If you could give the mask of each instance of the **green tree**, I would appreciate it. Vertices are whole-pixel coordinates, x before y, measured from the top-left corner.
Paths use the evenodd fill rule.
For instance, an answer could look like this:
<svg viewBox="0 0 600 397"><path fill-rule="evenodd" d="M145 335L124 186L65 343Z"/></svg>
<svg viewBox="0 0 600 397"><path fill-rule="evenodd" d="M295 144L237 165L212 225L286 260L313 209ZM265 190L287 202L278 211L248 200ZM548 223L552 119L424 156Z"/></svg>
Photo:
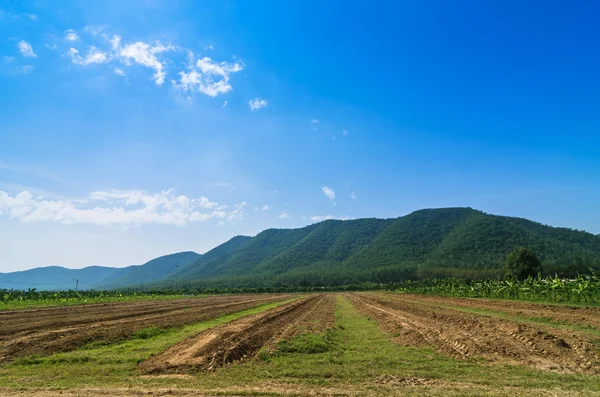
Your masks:
<svg viewBox="0 0 600 397"><path fill-rule="evenodd" d="M520 280L526 279L528 276L535 277L541 270L541 264L539 260L532 251L524 247L520 247L513 250L507 257L505 265L505 276L508 278Z"/></svg>

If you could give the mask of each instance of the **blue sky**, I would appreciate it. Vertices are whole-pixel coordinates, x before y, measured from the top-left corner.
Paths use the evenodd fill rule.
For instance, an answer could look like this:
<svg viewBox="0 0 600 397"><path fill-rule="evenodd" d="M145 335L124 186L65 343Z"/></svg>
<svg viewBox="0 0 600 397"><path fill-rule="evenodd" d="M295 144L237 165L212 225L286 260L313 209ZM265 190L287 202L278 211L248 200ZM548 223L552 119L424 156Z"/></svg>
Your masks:
<svg viewBox="0 0 600 397"><path fill-rule="evenodd" d="M592 2L442 1L399 2L311 1L72 1L53 2L0 0L0 272L49 265L80 267L93 264L119 266L142 263L154 257L183 250L206 251L237 234L253 235L267 228L300 227L326 218L397 217L421 208L467 206L497 214L523 217L548 224L600 233L600 30L596 20L600 7Z"/></svg>

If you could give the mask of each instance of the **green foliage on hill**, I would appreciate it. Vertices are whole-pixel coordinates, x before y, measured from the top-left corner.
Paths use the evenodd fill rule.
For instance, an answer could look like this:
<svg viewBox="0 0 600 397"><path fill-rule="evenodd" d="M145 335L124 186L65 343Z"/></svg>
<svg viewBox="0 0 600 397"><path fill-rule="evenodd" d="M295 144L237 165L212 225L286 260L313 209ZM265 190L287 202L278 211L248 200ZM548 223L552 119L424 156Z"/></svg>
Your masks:
<svg viewBox="0 0 600 397"><path fill-rule="evenodd" d="M96 284L95 289L112 289L127 286L146 283L150 283L158 280L163 279L176 272L180 266L182 267L191 263L198 259L200 255L194 252L188 251L162 256L151 260L142 265L136 266L130 266L117 272L111 277L105 280L101 283Z"/></svg>
<svg viewBox="0 0 600 397"><path fill-rule="evenodd" d="M542 262L542 274L569 277L588 272L589 267L600 268L600 237L588 233L571 229L550 227L524 219L490 215L468 208L423 209L396 219L362 219L347 221L330 220L297 229L269 229L252 238L239 236L208 252L155 285L175 285L194 288L268 285L272 286L289 285L340 285L367 281L383 283L412 279L438 277L450 277L480 279L502 277L507 256L515 248L523 246L532 250Z"/></svg>

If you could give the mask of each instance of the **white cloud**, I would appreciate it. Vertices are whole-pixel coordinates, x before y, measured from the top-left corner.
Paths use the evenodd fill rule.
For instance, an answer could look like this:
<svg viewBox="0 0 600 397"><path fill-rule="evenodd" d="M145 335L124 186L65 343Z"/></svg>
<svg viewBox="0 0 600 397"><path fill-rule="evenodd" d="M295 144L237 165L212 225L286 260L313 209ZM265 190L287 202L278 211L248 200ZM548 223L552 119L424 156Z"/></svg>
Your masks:
<svg viewBox="0 0 600 397"><path fill-rule="evenodd" d="M212 184L212 187L221 187L225 188L236 189L236 187L233 183L229 182L218 182Z"/></svg>
<svg viewBox="0 0 600 397"><path fill-rule="evenodd" d="M227 106L228 102L229 101L224 101L223 105L221 106L224 108Z"/></svg>
<svg viewBox="0 0 600 397"><path fill-rule="evenodd" d="M256 98L254 99L249 101L249 106L251 110L251 111L258 110L262 108L267 106L268 104L266 100L258 98Z"/></svg>
<svg viewBox="0 0 600 397"><path fill-rule="evenodd" d="M33 21L37 21L38 20L38 16L34 14L25 13L22 15L24 15Z"/></svg>
<svg viewBox="0 0 600 397"><path fill-rule="evenodd" d="M69 41L75 41L79 39L79 37L75 31L71 29L67 29L69 30L65 30L65 39Z"/></svg>
<svg viewBox="0 0 600 397"><path fill-rule="evenodd" d="M337 217L327 214L329 215L317 216L313 216L309 217L309 219L315 222L319 222L321 221L334 219L339 220L347 220L352 219L346 216Z"/></svg>
<svg viewBox="0 0 600 397"><path fill-rule="evenodd" d="M343 130L342 131L343 135L346 136L348 135L348 131L345 129Z"/></svg>
<svg viewBox="0 0 600 397"><path fill-rule="evenodd" d="M21 71L26 74L30 73L33 69L33 66L31 65L26 65L22 67L21 66Z"/></svg>
<svg viewBox="0 0 600 397"><path fill-rule="evenodd" d="M124 76L126 75L124 71L121 68L117 67L116 67L112 70L114 70L114 73L120 76Z"/></svg>
<svg viewBox="0 0 600 397"><path fill-rule="evenodd" d="M71 58L74 64L82 65L99 64L106 63L110 61L110 55L101 51L97 47L91 46L89 51L85 58L79 55L79 51L74 48L69 48L68 54Z"/></svg>
<svg viewBox="0 0 600 397"><path fill-rule="evenodd" d="M132 61L140 65L153 69L155 71L153 78L157 85L162 85L166 76L163 63L158 59L157 54L176 49L172 46L165 46L158 42L151 46L149 44L142 42L137 42L132 44L126 45L120 50L119 55L124 58L126 63ZM120 37L114 36L112 43L113 49L118 48L120 41Z"/></svg>
<svg viewBox="0 0 600 397"><path fill-rule="evenodd" d="M323 188L322 186L322 191L329 200L335 205L335 194L334 190L326 186L324 186Z"/></svg>
<svg viewBox="0 0 600 397"><path fill-rule="evenodd" d="M245 202L235 205L230 209L225 205L210 201L205 197L193 198L183 195L176 196L171 189L153 194L138 190L126 191L113 190L92 192L86 200L74 200L62 199L50 200L43 197L35 197L27 190L12 196L0 190L0 216L5 216L25 222L55 222L63 224L88 224L104 226L138 226L146 224L165 224L183 226L189 223L206 221L210 219L233 220L240 220L245 218Z"/></svg>
<svg viewBox="0 0 600 397"><path fill-rule="evenodd" d="M331 215L325 215L323 216L311 216L309 219L313 221L319 222L320 221L334 219L335 217Z"/></svg>
<svg viewBox="0 0 600 397"><path fill-rule="evenodd" d="M96 36L101 33L104 29L104 27L102 26L93 26L87 25L89 26L85 26L84 29L85 31L93 36Z"/></svg>
<svg viewBox="0 0 600 397"><path fill-rule="evenodd" d="M356 193L354 190L350 195L350 197L354 200L358 199L357 198Z"/></svg>
<svg viewBox="0 0 600 397"><path fill-rule="evenodd" d="M117 35L114 35L112 39L108 39L111 45L111 48L115 51L119 49L121 41L121 37Z"/></svg>
<svg viewBox="0 0 600 397"><path fill-rule="evenodd" d="M282 211L278 217L280 219L286 219L290 217L290 216L286 211Z"/></svg>
<svg viewBox="0 0 600 397"><path fill-rule="evenodd" d="M216 62L207 57L197 60L194 64L194 55L190 50L188 53L188 72L182 71L179 74L180 77L179 82L173 81L174 88L185 92L199 92L212 97L227 93L233 89L229 82L231 74L241 71L244 67L242 63Z"/></svg>
<svg viewBox="0 0 600 397"><path fill-rule="evenodd" d="M57 46L56 44L47 44L45 45L48 49L53 50L54 50L58 47Z"/></svg>
<svg viewBox="0 0 600 397"><path fill-rule="evenodd" d="M316 119L312 119L311 122L313 124L319 124L319 120Z"/></svg>
<svg viewBox="0 0 600 397"><path fill-rule="evenodd" d="M26 57L37 57L32 48L31 44L23 40L22 40L17 45L21 54Z"/></svg>
<svg viewBox="0 0 600 397"><path fill-rule="evenodd" d="M262 207L262 211L266 211L270 209L269 205L266 205L266 204Z"/></svg>
<svg viewBox="0 0 600 397"><path fill-rule="evenodd" d="M210 51L214 50L214 47L211 45L209 45L205 47L205 50L210 50Z"/></svg>

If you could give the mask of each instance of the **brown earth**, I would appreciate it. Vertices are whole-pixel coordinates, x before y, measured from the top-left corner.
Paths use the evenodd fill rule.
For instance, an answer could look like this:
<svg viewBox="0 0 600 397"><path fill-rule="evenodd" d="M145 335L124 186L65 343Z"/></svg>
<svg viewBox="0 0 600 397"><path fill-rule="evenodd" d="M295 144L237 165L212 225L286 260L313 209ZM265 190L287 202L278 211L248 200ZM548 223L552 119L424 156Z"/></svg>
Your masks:
<svg viewBox="0 0 600 397"><path fill-rule="evenodd" d="M193 337L179 343L166 351L152 357L140 364L140 370L145 374L176 373L185 373L199 369L209 371L233 362L242 362L250 359L264 346L268 346L284 338L289 338L303 331L319 332L334 325L334 299L332 295L315 295L275 308L265 312L243 318L205 331Z"/></svg>
<svg viewBox="0 0 600 397"><path fill-rule="evenodd" d="M425 304L421 303L422 296L413 296L409 298L403 295L393 294L355 293L346 295L355 305L360 312L377 320L385 331L392 334L394 342L408 346L430 346L440 353L457 358L483 357L489 361L530 366L539 369L563 372L578 372L592 374L600 374L600 352L590 336L570 330L559 330L541 325L525 324L498 318L462 312L445 307L437 307L429 301Z"/></svg>
<svg viewBox="0 0 600 397"><path fill-rule="evenodd" d="M19 356L26 356L34 354L46 355L75 349L87 343L97 341L112 341L131 337L136 332L152 326L164 328L192 324L253 307L257 305L286 299L291 295L244 295L242 296L223 296L154 301L113 303L96 305L83 305L67 306L39 309L27 309L0 313L0 363L7 361Z"/></svg>
<svg viewBox="0 0 600 397"><path fill-rule="evenodd" d="M401 294L406 299L442 305L491 310L512 315L518 315L531 318L546 319L553 322L571 324L593 328L600 330L600 307L583 307L563 305L556 305L519 302L513 301L480 299L470 298L451 298L430 296Z"/></svg>

